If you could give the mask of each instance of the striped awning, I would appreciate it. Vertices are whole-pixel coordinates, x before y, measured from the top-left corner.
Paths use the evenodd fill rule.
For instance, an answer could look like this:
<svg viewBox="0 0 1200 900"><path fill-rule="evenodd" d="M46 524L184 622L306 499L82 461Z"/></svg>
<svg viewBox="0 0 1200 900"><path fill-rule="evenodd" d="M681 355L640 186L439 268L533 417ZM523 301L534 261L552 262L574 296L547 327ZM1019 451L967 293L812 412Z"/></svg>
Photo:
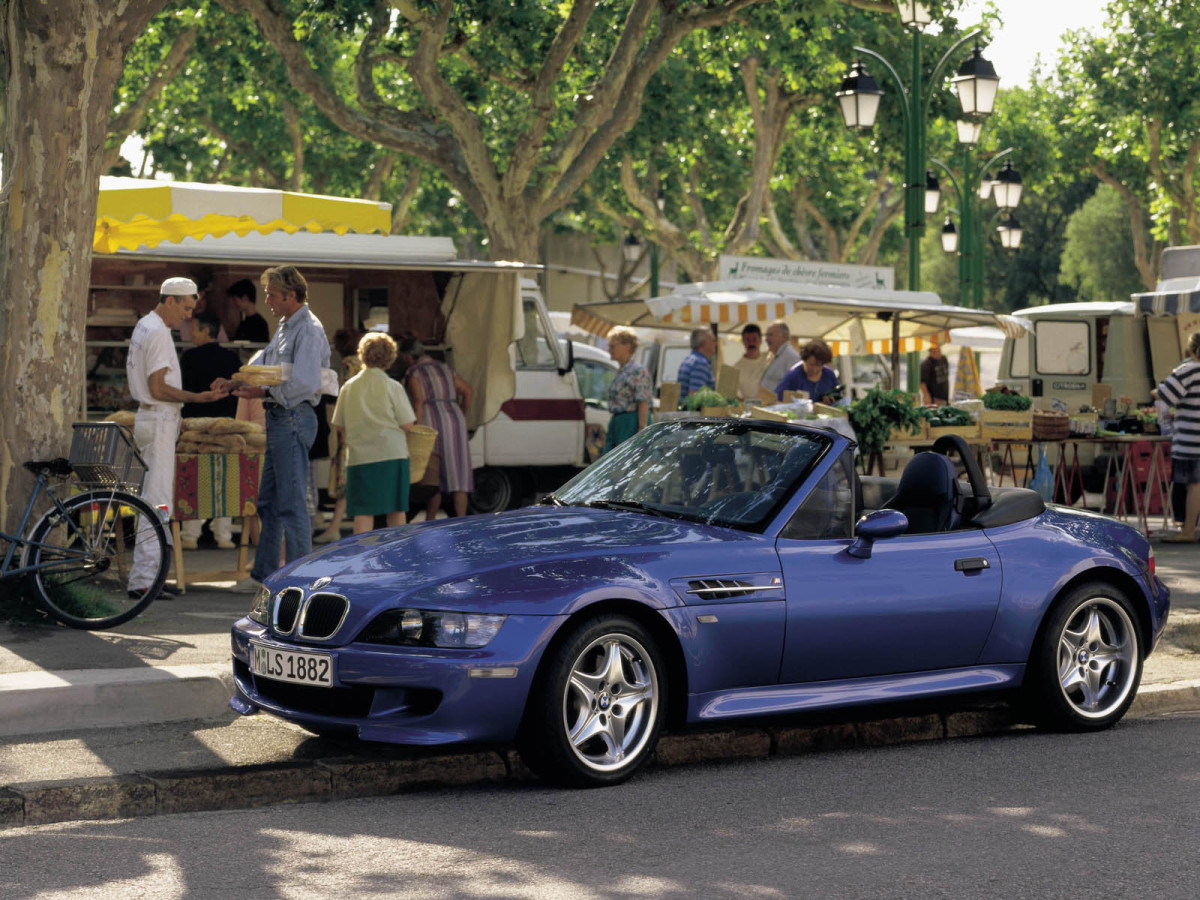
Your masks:
<svg viewBox="0 0 1200 900"><path fill-rule="evenodd" d="M1007 337L1017 339L1033 331L1033 323L1026 318L1008 315L995 314L995 324Z"/></svg>
<svg viewBox="0 0 1200 900"><path fill-rule="evenodd" d="M920 351L950 342L950 328L997 324L992 313L942 304L935 293L892 291L743 281L702 283L684 286L674 294L641 301L588 304L574 307L571 324L602 337L615 325L686 329L715 324L719 331L736 332L751 321L763 327L776 320L786 321L794 339L823 338L837 355L889 354Z"/></svg>
<svg viewBox="0 0 1200 900"><path fill-rule="evenodd" d="M254 188L105 176L100 182L93 250L105 253L156 246L161 242L231 234L286 232L390 232L392 211L390 203Z"/></svg>
<svg viewBox="0 0 1200 900"><path fill-rule="evenodd" d="M1200 291L1184 291L1180 292L1159 292L1136 294L1132 296L1138 315L1149 316L1173 316L1183 314L1200 313Z"/></svg>

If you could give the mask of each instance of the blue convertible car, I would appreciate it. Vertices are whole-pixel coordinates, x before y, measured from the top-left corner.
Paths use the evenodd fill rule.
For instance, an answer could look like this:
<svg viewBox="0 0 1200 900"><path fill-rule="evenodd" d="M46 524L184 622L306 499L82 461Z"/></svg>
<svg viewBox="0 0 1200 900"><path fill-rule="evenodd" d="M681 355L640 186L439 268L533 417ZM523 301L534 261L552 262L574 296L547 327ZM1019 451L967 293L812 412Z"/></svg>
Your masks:
<svg viewBox="0 0 1200 900"><path fill-rule="evenodd" d="M1146 537L1121 522L1085 511L1047 505L1031 490L989 488L962 439L946 438L911 459L898 480L857 476L853 443L834 431L747 419L688 419L650 426L533 508L370 532L323 548L273 574L232 632L237 711L271 713L319 733L351 733L367 740L417 745L514 741L531 769L559 783L596 786L625 780L651 756L662 728L894 701L1009 690L1047 727L1077 730L1107 728L1123 715L1136 695L1143 662L1165 625L1170 604Z"/></svg>

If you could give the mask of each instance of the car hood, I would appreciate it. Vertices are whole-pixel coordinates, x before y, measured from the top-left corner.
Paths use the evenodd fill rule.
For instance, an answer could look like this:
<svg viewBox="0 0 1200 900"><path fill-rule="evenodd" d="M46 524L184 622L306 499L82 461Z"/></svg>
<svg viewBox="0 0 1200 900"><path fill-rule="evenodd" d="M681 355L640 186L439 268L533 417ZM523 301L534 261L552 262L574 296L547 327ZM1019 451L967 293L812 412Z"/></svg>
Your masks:
<svg viewBox="0 0 1200 900"><path fill-rule="evenodd" d="M712 555L713 544L729 545L731 541L763 542L761 536L718 527L637 513L576 507L534 507L502 513L467 517L374 531L327 546L281 570L268 581L273 591L290 584L307 587L320 578L331 579L324 589L346 593L354 599L395 599L435 586L516 568L528 572L558 563L578 567L590 558L629 564L636 558L661 557L665 547L673 555L701 559Z"/></svg>

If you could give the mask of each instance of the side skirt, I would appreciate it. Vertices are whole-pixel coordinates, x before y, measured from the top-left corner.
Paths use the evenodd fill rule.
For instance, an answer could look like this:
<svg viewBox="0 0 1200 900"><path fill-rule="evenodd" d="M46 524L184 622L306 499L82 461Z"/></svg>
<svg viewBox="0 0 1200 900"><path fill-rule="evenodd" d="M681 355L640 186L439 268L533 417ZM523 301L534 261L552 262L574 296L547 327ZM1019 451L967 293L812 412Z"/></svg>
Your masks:
<svg viewBox="0 0 1200 900"><path fill-rule="evenodd" d="M717 720L774 715L857 706L882 704L958 694L1016 688L1022 683L1025 664L1011 664L974 667L932 672L922 672L844 680L733 689L689 696L687 720L692 723L705 723Z"/></svg>

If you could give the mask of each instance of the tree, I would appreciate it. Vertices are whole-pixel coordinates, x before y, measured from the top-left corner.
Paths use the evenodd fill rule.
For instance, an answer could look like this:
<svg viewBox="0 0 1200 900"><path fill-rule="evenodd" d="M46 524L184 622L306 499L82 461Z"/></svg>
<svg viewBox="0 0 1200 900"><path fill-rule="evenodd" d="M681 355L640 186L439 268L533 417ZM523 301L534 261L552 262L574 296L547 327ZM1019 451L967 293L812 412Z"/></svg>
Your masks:
<svg viewBox="0 0 1200 900"><path fill-rule="evenodd" d="M1058 71L1059 91L1070 100L1070 112L1063 121L1064 149L1072 160L1118 192L1128 206L1135 263L1146 291L1154 287L1163 246L1181 242L1200 243L1200 214L1197 210L1197 169L1200 162L1200 49L1193 38L1200 28L1200 7L1189 0L1159 0L1153 4L1134 0L1111 0L1107 7L1107 34L1074 33Z"/></svg>
<svg viewBox="0 0 1200 900"><path fill-rule="evenodd" d="M766 0L708 0L702 3L641 0L609 4L581 0L555 5L497 0L418 2L414 0L342 0L302 14L292 0L226 0L248 11L284 62L294 88L306 94L331 121L356 136L437 166L486 229L493 258L536 259L539 228L550 216L566 208L614 143L638 120L647 83L687 35L727 24L739 13ZM356 44L353 102L311 60L316 34L325 40L333 29ZM884 0L845 0L866 9L892 9Z"/></svg>
<svg viewBox="0 0 1200 900"><path fill-rule="evenodd" d="M1133 243L1129 233L1130 221L1127 207L1119 192L1110 185L1101 184L1096 193L1071 216L1066 229L1066 244L1062 259L1061 279L1077 288L1079 300L1096 301L1127 301L1131 294L1141 290L1141 281L1133 256Z"/></svg>
<svg viewBox="0 0 1200 900"><path fill-rule="evenodd" d="M3 184L0 188L0 373L5 389L0 394L0 522L13 531L29 486L18 464L34 456L61 455L82 393L86 304L99 177L104 167L104 142L125 52L167 0L132 0L119 4L96 0L3 0L0 5L0 91L3 95Z"/></svg>

